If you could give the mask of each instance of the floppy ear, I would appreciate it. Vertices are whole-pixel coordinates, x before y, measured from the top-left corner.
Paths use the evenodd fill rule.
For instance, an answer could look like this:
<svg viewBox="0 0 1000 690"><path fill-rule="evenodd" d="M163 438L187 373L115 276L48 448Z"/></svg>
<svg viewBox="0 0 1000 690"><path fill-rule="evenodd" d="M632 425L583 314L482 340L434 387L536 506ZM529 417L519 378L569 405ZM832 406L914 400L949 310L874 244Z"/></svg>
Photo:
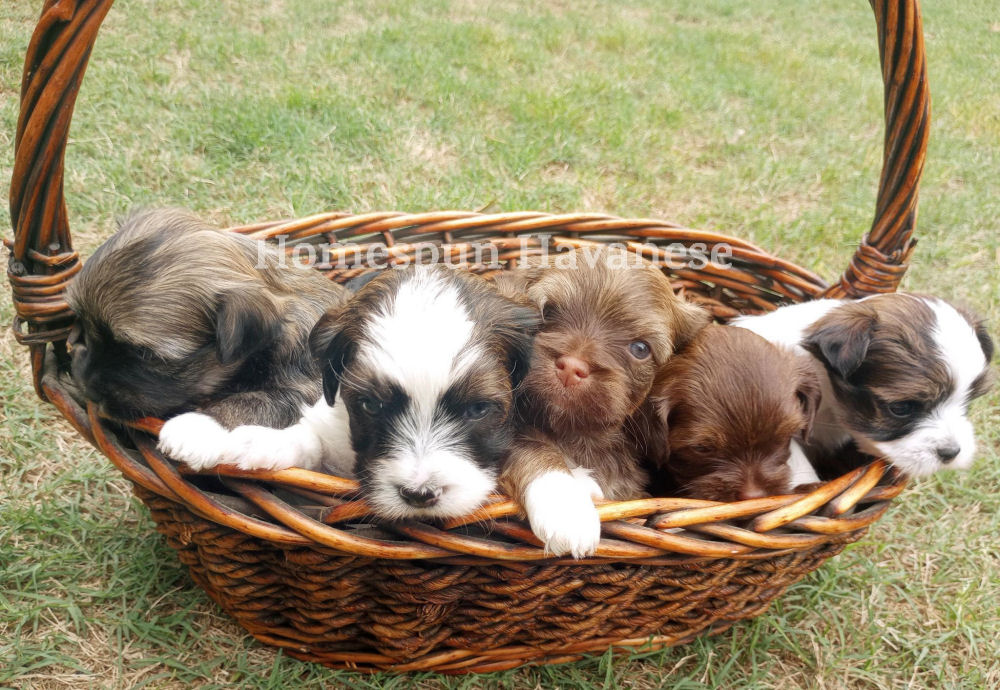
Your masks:
<svg viewBox="0 0 1000 690"><path fill-rule="evenodd" d="M707 310L694 304L684 301L678 297L673 304L674 318L674 335L673 339L675 352L682 350L711 322L711 315Z"/></svg>
<svg viewBox="0 0 1000 690"><path fill-rule="evenodd" d="M322 366L322 360L331 341L340 329L339 317L341 308L332 308L324 313L310 331L308 343L310 353L319 366Z"/></svg>
<svg viewBox="0 0 1000 690"><path fill-rule="evenodd" d="M827 368L846 380L860 367L866 356L877 321L877 312L857 304L835 310L808 329L802 346L820 360Z"/></svg>
<svg viewBox="0 0 1000 690"><path fill-rule="evenodd" d="M230 290L223 295L216 315L216 346L218 359L223 365L234 364L272 345L280 332L283 322L277 306L269 295L262 290Z"/></svg>
<svg viewBox="0 0 1000 690"><path fill-rule="evenodd" d="M334 405L339 386L340 379L347 364L354 355L357 346L341 324L341 309L330 309L314 326L309 336L310 350L322 373L324 397L328 405Z"/></svg>
<svg viewBox="0 0 1000 690"><path fill-rule="evenodd" d="M639 432L645 438L645 455L656 468L665 468L668 464L670 453L669 435L671 406L669 398L665 395L651 395L645 402L640 411L641 421Z"/></svg>
<svg viewBox="0 0 1000 690"><path fill-rule="evenodd" d="M987 363L991 362L994 354L994 343L986 328L986 324L984 320L977 320L974 325L974 330L981 346Z"/></svg>
<svg viewBox="0 0 1000 690"><path fill-rule="evenodd" d="M672 404L669 396L674 367L669 363L659 368L650 392L640 409L639 416L640 425L638 431L645 441L645 452L650 461L659 469L667 466L670 454L669 434L671 423Z"/></svg>
<svg viewBox="0 0 1000 690"><path fill-rule="evenodd" d="M809 442L822 399L822 389L819 375L814 364L799 356L796 364L798 384L795 394L804 414L805 424L803 428L797 436L798 439L805 443Z"/></svg>

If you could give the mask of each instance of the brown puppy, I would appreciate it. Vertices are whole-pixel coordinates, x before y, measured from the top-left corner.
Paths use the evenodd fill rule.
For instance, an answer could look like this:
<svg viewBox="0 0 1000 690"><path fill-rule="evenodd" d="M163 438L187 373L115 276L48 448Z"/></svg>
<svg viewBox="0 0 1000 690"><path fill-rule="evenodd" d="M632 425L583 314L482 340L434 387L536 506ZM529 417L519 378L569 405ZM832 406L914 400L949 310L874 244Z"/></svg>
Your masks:
<svg viewBox="0 0 1000 690"><path fill-rule="evenodd" d="M530 368L519 389L518 406L528 426L514 444L501 476L502 486L521 503L536 534L552 554L580 557L593 553L600 538L600 523L591 496L620 500L643 496L647 479L624 427L646 398L659 367L710 320L706 311L682 302L674 295L667 277L651 263L623 249L595 248L533 260L528 266L498 279L502 291L521 290L542 309L543 326L536 336Z"/></svg>
<svg viewBox="0 0 1000 690"><path fill-rule="evenodd" d="M645 444L650 465L662 472L675 493L694 498L721 501L737 501L785 493L799 484L815 480L794 441L807 441L820 403L821 391L818 368L806 359L774 345L746 329L712 325L701 331L683 352L672 358L660 371L644 410L648 424Z"/></svg>

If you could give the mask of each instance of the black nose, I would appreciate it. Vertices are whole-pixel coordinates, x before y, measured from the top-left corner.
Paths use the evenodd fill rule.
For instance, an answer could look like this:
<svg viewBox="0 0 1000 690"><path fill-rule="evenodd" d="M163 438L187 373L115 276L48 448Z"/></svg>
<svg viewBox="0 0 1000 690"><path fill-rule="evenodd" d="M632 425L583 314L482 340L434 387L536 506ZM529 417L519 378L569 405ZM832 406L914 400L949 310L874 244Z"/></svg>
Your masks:
<svg viewBox="0 0 1000 690"><path fill-rule="evenodd" d="M946 464L952 461L960 452L961 448L956 443L939 447L936 450L941 462Z"/></svg>
<svg viewBox="0 0 1000 690"><path fill-rule="evenodd" d="M439 489L434 489L424 486L412 489L404 486L399 486L398 492L402 499L408 504L414 507L430 507L437 503L441 493Z"/></svg>

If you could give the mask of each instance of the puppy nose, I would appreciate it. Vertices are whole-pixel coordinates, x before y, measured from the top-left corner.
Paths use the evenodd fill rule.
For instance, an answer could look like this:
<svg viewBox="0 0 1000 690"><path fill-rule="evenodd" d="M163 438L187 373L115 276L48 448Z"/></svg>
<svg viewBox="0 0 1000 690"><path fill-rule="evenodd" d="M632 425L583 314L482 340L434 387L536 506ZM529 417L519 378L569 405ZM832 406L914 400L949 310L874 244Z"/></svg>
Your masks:
<svg viewBox="0 0 1000 690"><path fill-rule="evenodd" d="M942 463L948 464L957 457L961 450L960 446L954 443L950 443L950 444L938 447L936 451Z"/></svg>
<svg viewBox="0 0 1000 690"><path fill-rule="evenodd" d="M766 497L768 494L763 490L755 485L749 485L743 487L738 494L737 498L741 501Z"/></svg>
<svg viewBox="0 0 1000 690"><path fill-rule="evenodd" d="M437 503L440 496L440 490L423 486L412 489L404 486L399 486L398 492L402 499L408 504L414 507L430 507Z"/></svg>
<svg viewBox="0 0 1000 690"><path fill-rule="evenodd" d="M570 387L578 384L589 376L590 370L586 362L576 357L570 356L561 356L555 362L557 376L565 387Z"/></svg>

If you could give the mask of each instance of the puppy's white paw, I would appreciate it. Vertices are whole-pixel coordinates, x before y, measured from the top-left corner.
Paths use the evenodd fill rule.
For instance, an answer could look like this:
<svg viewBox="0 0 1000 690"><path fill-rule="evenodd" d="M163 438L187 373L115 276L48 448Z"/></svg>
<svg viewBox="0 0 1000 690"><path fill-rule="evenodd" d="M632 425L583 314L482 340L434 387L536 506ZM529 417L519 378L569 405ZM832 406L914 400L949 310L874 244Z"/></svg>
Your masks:
<svg viewBox="0 0 1000 690"><path fill-rule="evenodd" d="M196 471L213 467L224 462L222 457L229 432L210 416L200 413L193 412L179 415L166 421L159 434L158 449L163 453L173 459L184 463Z"/></svg>
<svg viewBox="0 0 1000 690"><path fill-rule="evenodd" d="M277 429L261 426L249 425L237 427L230 432L226 448L223 454L224 462L233 464L242 469L259 469L276 470L298 467L309 469L317 468L322 461L322 448L319 439L299 424L283 429Z"/></svg>
<svg viewBox="0 0 1000 690"><path fill-rule="evenodd" d="M533 532L543 542L546 551L558 556L569 554L576 558L592 555L598 546L601 529L600 519L591 498L591 487L575 475L564 472L553 471L542 475L530 482L524 495L524 506ZM588 474L585 479L593 483Z"/></svg>
<svg viewBox="0 0 1000 690"><path fill-rule="evenodd" d="M597 482L592 477L592 471L586 468L577 466L569 471L573 476L589 493L592 499L599 500L604 498L603 491Z"/></svg>

